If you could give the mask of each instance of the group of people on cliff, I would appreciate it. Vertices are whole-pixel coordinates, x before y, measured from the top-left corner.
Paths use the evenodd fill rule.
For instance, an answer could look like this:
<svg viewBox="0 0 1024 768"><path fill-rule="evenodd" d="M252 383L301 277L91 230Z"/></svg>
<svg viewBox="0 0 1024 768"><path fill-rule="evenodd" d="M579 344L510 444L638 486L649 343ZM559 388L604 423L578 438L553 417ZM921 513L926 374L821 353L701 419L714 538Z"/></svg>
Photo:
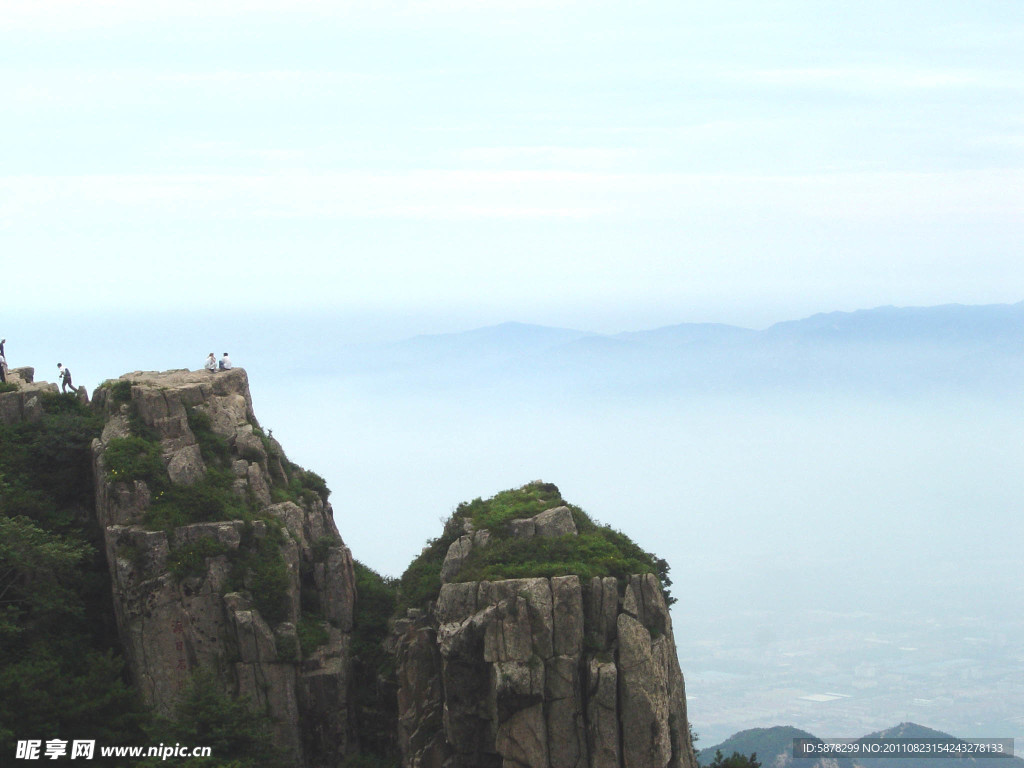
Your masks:
<svg viewBox="0 0 1024 768"><path fill-rule="evenodd" d="M203 367L209 372L214 373L232 369L233 365L227 352L224 352L222 358L218 361L212 351L208 356Z"/></svg>
<svg viewBox="0 0 1024 768"><path fill-rule="evenodd" d="M233 365L228 353L224 352L222 358L218 361L212 351L204 364L205 369L214 373L232 369ZM57 364L59 379L61 386L61 392L65 394L70 390L73 395L76 391L73 384L70 370L61 363ZM6 339L0 339L0 383L7 383L8 367L5 355L5 349Z"/></svg>

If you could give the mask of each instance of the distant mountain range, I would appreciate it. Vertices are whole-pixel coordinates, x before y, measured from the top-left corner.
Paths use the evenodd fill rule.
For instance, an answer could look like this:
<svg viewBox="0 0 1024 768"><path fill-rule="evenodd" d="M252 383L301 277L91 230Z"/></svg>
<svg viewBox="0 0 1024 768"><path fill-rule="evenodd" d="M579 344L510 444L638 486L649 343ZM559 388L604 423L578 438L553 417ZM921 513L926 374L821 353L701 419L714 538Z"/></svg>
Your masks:
<svg viewBox="0 0 1024 768"><path fill-rule="evenodd" d="M1024 383L1024 304L975 306L951 305L917 308L883 307L852 312L835 312L779 323L761 331L714 323L685 323L646 331L605 334L511 322L461 333L421 336L392 344L349 347L332 352L333 368L343 374L384 378L393 385L457 387L512 384L518 387L556 386L614 393L789 390L804 389L915 394L925 391L944 390L1016 393Z"/></svg>
<svg viewBox="0 0 1024 768"><path fill-rule="evenodd" d="M880 757L867 759L833 758L826 759L793 758L794 739L820 740L811 733L789 726L745 730L735 734L719 744L698 751L698 761L703 766L709 766L718 750L726 757L736 752L746 756L756 753L758 761L766 768L858 768L932 768L939 766L962 768L975 765L1008 768L1024 768L1024 760L1016 757L999 759L968 757L959 758L953 757ZM906 722L886 730L869 734L857 740L882 739L912 739L916 740L953 739L957 737L913 723Z"/></svg>

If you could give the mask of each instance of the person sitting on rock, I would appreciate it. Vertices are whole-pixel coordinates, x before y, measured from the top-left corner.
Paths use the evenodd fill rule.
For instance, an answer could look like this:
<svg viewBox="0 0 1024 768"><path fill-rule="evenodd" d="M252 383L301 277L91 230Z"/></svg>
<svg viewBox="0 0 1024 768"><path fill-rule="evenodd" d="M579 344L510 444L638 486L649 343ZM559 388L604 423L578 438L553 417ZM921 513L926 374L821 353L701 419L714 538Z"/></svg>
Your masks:
<svg viewBox="0 0 1024 768"><path fill-rule="evenodd" d="M59 378L61 382L62 394L67 394L67 388L70 387L73 395L76 391L72 383L72 377L68 368L63 367L61 363L57 364L59 372Z"/></svg>
<svg viewBox="0 0 1024 768"><path fill-rule="evenodd" d="M205 369L212 373L216 373L218 369L217 361L213 352L210 352L208 356L204 365Z"/></svg>
<svg viewBox="0 0 1024 768"><path fill-rule="evenodd" d="M224 370L230 370L233 366L231 361L227 352L224 352L223 356L219 362L219 369L223 371Z"/></svg>

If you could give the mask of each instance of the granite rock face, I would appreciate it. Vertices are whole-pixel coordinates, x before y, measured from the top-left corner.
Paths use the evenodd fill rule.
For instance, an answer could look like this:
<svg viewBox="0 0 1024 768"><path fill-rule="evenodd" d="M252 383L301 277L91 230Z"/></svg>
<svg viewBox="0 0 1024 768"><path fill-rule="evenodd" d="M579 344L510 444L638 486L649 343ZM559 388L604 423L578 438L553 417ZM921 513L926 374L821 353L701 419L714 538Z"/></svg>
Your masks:
<svg viewBox="0 0 1024 768"><path fill-rule="evenodd" d="M117 623L133 679L146 702L165 714L172 711L196 669L211 671L230 695L248 698L254 707L269 713L276 724L276 741L289 752L296 766L336 765L353 749L354 739L347 710L350 667L348 647L356 595L351 554L340 537L330 507L314 488L302 487L307 474L287 461L279 444L263 435L254 414L244 369L218 373L178 371L128 374L96 391L94 402L107 419L102 435L93 445L97 516L104 531ZM193 516L219 517L206 492L216 485L236 500L246 519L179 520L151 517L167 493L194 500ZM118 469L109 452L141 437L158 453L164 472L138 478ZM328 641L303 656L296 629L303 617L321 623ZM211 441L220 455L208 455Z"/></svg>
<svg viewBox="0 0 1024 768"><path fill-rule="evenodd" d="M21 367L7 370L7 382L18 388L8 392L0 392L0 423L13 424L38 420L43 415L41 396L60 394L58 386L50 382L34 382L34 369L30 367Z"/></svg>
<svg viewBox="0 0 1024 768"><path fill-rule="evenodd" d="M279 444L259 428L244 369L216 373L204 371L135 372L104 384L94 392L92 407L103 416L102 434L91 443L96 515L102 532L112 588L114 615L130 675L143 700L162 714L172 714L198 670L212 675L226 693L271 716L275 739L297 768L339 768L362 755L391 758L396 743L407 768L696 768L687 721L685 695L668 608L658 579L651 574L583 579L576 575L465 582L475 564L512 540L516 547L560 544L530 538L570 539L590 525L560 499L535 516L510 519L493 531L475 529L469 518L453 518L436 601L391 623L391 633L356 627L356 566L336 527L323 480L289 462ZM41 418L46 398L59 396L57 385L34 381L32 369L14 369L15 391L0 393L0 422L15 423ZM377 665L371 645L381 639L396 663ZM537 489L558 493L538 480ZM359 695L373 689L378 698Z"/></svg>
<svg viewBox="0 0 1024 768"><path fill-rule="evenodd" d="M399 690L399 743L406 768L526 767L535 768L696 768L687 722L684 683L677 659L669 613L657 578L647 573L622 582L614 578L581 579L574 576L444 584L432 611L396 622L392 643L396 656Z"/></svg>

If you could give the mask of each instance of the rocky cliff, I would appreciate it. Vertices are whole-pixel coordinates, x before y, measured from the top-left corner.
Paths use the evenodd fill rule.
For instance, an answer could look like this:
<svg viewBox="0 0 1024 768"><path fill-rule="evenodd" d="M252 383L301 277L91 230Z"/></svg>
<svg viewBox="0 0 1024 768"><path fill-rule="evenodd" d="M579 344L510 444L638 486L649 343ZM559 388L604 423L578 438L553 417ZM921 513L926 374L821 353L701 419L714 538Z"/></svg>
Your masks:
<svg viewBox="0 0 1024 768"><path fill-rule="evenodd" d="M289 463L278 442L263 434L253 413L245 370L218 372L132 373L97 390L93 404L105 413L106 425L93 446L97 514L104 531L117 622L133 679L147 703L169 714L195 670L209 670L232 695L248 697L276 721L277 740L299 765L336 765L353 747L347 710L348 642L356 596L351 557L338 532L320 480ZM314 648L299 635L304 627L319 639Z"/></svg>
<svg viewBox="0 0 1024 768"><path fill-rule="evenodd" d="M512 579L459 581L467 569L485 573L508 555L499 551L504 538L507 551L533 551L537 570L567 570L572 567L558 559L596 550L601 534L580 511L558 505L530 517L495 518L492 509L474 517L497 521L496 530L476 529L469 508L449 521L449 528L462 526L463 533L450 542L438 575L443 583L435 601L397 621L391 642L397 656L399 738L404 764L410 768L529 766L535 768L696 768L686 715L684 683L678 663L668 608L661 585L653 572L625 577L570 575ZM574 518L592 527L584 544ZM629 553L602 551L608 563ZM535 485L543 493L557 497L555 486Z"/></svg>
<svg viewBox="0 0 1024 768"><path fill-rule="evenodd" d="M112 602L99 624L115 625L132 684L152 713L177 718L195 691L215 689L222 709L245 701L259 723L266 714L288 765L303 768L405 765L411 768L530 767L545 768L695 768L669 611L667 564L565 502L555 486L540 482L463 504L398 582L381 578L353 560L337 529L322 478L289 462L280 444L261 429L253 411L246 372L132 372L98 387L90 405L84 391L62 396L53 384L34 382L32 369L16 369L0 400L0 437L19 460L5 465L8 483L0 472L0 517L28 530L27 514L56 534L76 519L84 540L100 543L90 579L107 568ZM121 702L119 661L103 655L109 702ZM31 724L51 721L45 705L22 691ZM109 742L138 742L141 733L128 723ZM14 561L26 587L47 575ZM270 756L247 754L240 767L270 764ZM61 488L44 503L37 486L51 482ZM72 667L77 661L56 643L51 654ZM24 606L8 616L25 620L34 614ZM12 623L8 640L26 628ZM86 711L80 727L94 728Z"/></svg>

